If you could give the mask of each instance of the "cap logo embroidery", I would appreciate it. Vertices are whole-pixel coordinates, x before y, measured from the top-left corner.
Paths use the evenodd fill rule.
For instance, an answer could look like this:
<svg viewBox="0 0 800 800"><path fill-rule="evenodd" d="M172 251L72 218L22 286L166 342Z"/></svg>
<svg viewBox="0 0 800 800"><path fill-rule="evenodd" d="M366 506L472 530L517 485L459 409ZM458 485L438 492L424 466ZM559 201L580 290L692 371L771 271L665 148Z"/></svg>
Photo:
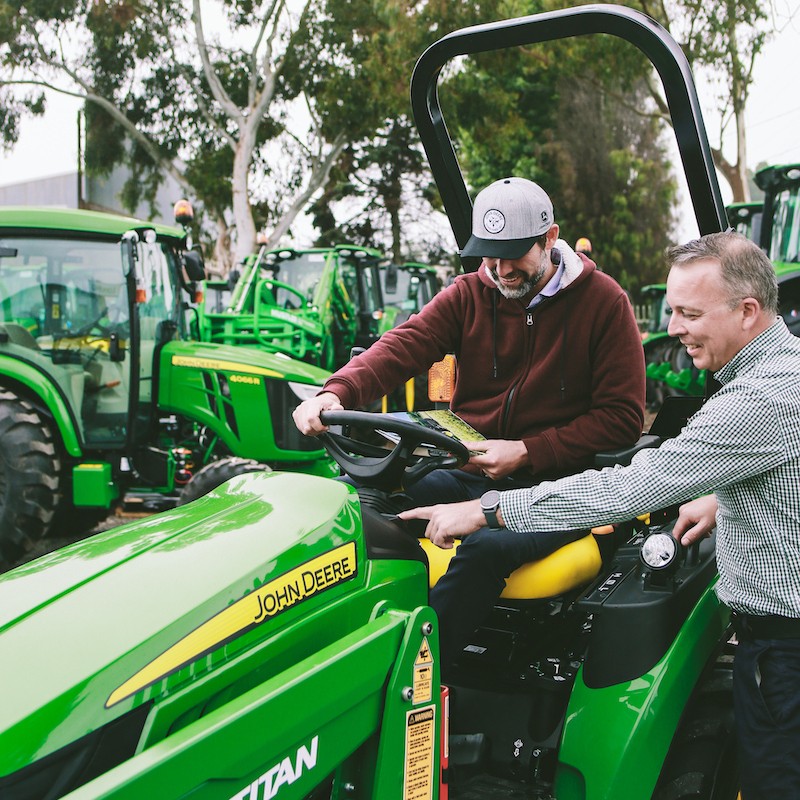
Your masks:
<svg viewBox="0 0 800 800"><path fill-rule="evenodd" d="M483 220L483 224L486 231L492 234L496 234L503 230L506 221L504 215L498 209L489 209L484 215Z"/></svg>
<svg viewBox="0 0 800 800"><path fill-rule="evenodd" d="M548 215L547 211L542 211L541 216L543 224L548 222Z"/></svg>

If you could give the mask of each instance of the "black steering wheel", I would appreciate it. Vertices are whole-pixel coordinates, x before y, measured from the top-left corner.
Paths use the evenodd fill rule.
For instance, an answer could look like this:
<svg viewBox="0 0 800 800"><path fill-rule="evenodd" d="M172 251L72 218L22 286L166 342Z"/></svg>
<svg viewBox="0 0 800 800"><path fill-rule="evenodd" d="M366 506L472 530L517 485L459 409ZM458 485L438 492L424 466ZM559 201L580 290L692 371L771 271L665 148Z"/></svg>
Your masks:
<svg viewBox="0 0 800 800"><path fill-rule="evenodd" d="M112 328L100 324L100 320L108 314L108 308L104 307L96 317L78 328L67 333L67 338L81 338L86 336L96 329L103 337L111 336Z"/></svg>
<svg viewBox="0 0 800 800"><path fill-rule="evenodd" d="M407 488L435 469L456 469L469 461L469 452L464 444L447 433L389 415L355 411L323 411L320 415L321 422L329 426L356 427L371 434L376 440L381 438L380 432L387 432L391 438L386 437L387 447L353 438L349 435L329 431L318 436L326 450L347 474L364 486L390 491Z"/></svg>

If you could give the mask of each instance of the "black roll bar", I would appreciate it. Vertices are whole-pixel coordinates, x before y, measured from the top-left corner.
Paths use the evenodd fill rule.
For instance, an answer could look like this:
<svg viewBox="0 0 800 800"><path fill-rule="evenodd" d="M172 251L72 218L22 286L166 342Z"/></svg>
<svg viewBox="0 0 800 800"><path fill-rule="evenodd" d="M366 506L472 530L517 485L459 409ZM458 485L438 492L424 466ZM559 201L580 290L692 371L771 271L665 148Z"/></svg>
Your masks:
<svg viewBox="0 0 800 800"><path fill-rule="evenodd" d="M645 14L623 6L609 4L584 6L473 26L452 32L430 46L419 59L412 74L411 91L412 112L459 249L464 247L470 235L472 206L439 103L438 79L444 65L456 56L473 54L589 34L604 33L622 38L637 47L652 63L661 77L700 233L704 234L726 230L728 223L691 71L681 48L665 29Z"/></svg>

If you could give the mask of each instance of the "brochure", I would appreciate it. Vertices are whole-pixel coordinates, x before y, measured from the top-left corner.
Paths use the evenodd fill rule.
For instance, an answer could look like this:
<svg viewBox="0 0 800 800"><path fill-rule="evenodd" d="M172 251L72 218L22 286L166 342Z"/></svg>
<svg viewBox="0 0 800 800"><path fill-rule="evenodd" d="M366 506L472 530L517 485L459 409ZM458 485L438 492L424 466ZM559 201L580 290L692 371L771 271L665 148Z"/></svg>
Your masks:
<svg viewBox="0 0 800 800"><path fill-rule="evenodd" d="M462 442L485 440L485 437L457 415L449 409L436 409L416 412L392 412L390 416L412 422L448 435ZM399 441L400 436L392 432L381 430L377 431L386 438L395 443ZM477 454L477 451L469 451L473 454Z"/></svg>

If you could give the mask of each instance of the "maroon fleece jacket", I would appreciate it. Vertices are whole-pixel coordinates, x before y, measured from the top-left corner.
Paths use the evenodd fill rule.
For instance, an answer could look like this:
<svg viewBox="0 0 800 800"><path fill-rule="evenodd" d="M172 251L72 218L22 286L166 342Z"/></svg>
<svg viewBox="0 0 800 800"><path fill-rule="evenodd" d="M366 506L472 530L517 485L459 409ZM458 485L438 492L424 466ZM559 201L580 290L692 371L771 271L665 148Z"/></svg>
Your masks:
<svg viewBox="0 0 800 800"><path fill-rule="evenodd" d="M629 299L618 284L582 255L579 263L570 251L571 267L567 269L559 291L528 312L523 301L505 299L483 269L459 277L409 320L384 334L369 350L351 360L327 381L323 390L335 393L347 409L373 402L450 353L457 356L457 377L451 409L489 439L523 440L528 452L531 472L540 479L577 472L590 465L593 453L632 445L643 432L645 383L643 347Z"/></svg>

